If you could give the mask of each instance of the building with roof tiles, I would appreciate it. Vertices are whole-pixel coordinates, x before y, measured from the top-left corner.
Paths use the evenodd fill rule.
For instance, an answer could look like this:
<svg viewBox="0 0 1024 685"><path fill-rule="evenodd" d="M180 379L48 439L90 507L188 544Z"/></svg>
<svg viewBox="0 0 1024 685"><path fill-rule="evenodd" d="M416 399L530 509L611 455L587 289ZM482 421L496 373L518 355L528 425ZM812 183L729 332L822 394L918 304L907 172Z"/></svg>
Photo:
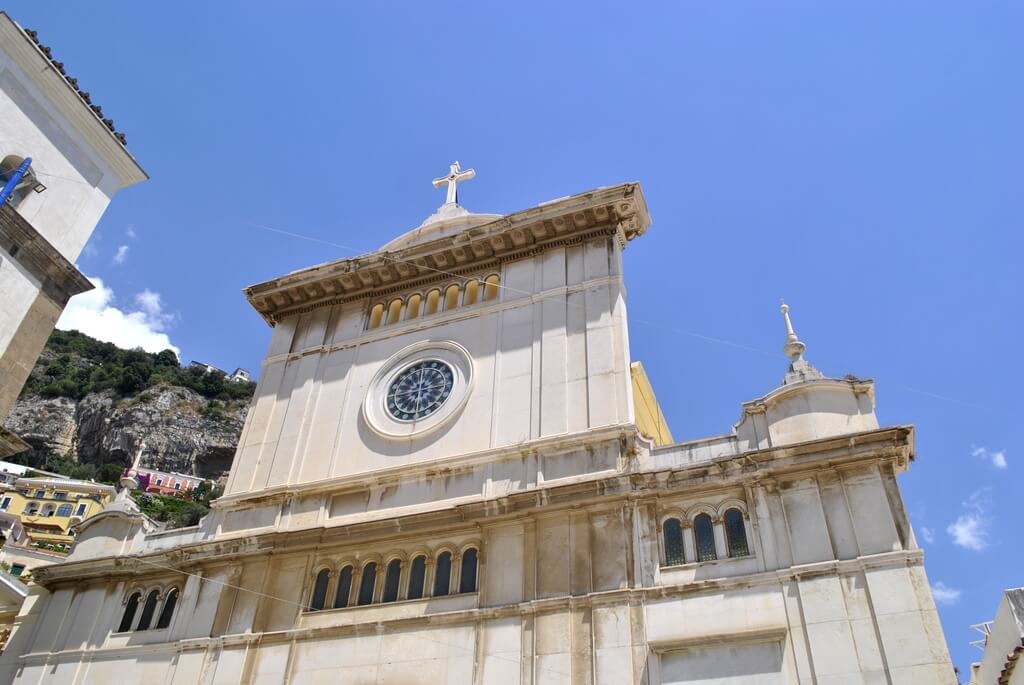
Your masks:
<svg viewBox="0 0 1024 685"><path fill-rule="evenodd" d="M35 32L24 29L5 13L0 11L0 293L4 293L0 314L0 426L7 416L55 324L70 297L94 287L73 265L116 192L147 179L147 175L125 146L126 138ZM11 433L0 428L0 458L28 448L26 444Z"/></svg>

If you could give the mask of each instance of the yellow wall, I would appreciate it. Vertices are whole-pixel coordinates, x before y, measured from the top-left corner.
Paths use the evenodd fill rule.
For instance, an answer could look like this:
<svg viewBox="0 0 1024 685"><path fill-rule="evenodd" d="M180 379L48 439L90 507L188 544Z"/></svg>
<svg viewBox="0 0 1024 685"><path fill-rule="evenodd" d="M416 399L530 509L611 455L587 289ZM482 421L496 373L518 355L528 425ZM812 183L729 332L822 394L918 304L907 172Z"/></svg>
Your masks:
<svg viewBox="0 0 1024 685"><path fill-rule="evenodd" d="M111 500L109 495L76 491L73 484L58 483L42 486L36 484L26 485L19 480L14 486L7 486L0 494L0 507L9 498L8 505L0 510L18 516L23 524L32 523L43 523L48 525L59 526L60 530L46 531L27 529L26 533L33 539L50 542L71 542L72 538L68 533L68 529L71 525L98 513L104 509L105 503ZM60 507L66 504L71 506L71 513L65 517L56 514ZM34 516L26 513L32 503L36 503L39 513ZM54 515L46 516L42 512L52 505ZM19 487L23 489L28 487L29 495L18 491ZM44 495L40 497L35 496L38 490L45 490ZM65 498L57 499L56 493L66 493ZM84 505L84 510L79 514L80 505Z"/></svg>
<svg viewBox="0 0 1024 685"><path fill-rule="evenodd" d="M639 361L632 363L630 368L632 381L635 421L637 426L641 433L652 440L659 446L671 444L674 442L671 433L643 366Z"/></svg>

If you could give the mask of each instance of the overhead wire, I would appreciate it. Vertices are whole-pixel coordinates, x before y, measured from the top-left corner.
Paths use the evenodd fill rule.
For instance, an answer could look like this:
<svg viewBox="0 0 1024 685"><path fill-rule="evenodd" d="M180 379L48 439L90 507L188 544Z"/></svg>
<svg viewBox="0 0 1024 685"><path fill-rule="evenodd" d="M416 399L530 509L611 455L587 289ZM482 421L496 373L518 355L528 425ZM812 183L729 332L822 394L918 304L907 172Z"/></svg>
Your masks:
<svg viewBox="0 0 1024 685"><path fill-rule="evenodd" d="M661 322L655 322L635 317L630 315L629 322L635 322L667 330L699 339L732 347L776 358L783 357L778 353L774 353L744 344L712 336L667 326ZM283 235L323 244L351 252L356 256L367 254L372 251L363 250L351 246L301 234L253 222L246 222L251 226ZM383 253L379 256L392 263L409 265L415 268L454 278L465 278L464 276L451 271L425 265L409 260L405 260L388 253ZM502 290L519 295L533 296L537 293L510 286L500 281L495 287ZM585 305L572 302L567 300L566 305L585 310Z"/></svg>

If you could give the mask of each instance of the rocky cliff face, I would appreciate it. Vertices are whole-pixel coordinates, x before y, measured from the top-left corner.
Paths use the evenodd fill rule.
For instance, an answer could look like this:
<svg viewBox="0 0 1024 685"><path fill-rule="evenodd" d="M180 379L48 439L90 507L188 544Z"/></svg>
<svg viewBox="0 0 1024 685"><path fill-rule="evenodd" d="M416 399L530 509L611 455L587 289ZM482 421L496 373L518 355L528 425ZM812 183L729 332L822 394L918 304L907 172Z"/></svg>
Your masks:
<svg viewBox="0 0 1024 685"><path fill-rule="evenodd" d="M247 408L246 402L212 402L187 388L161 385L150 388L131 398L119 399L108 393L90 393L78 401L63 397L46 398L33 394L20 398L4 425L34 447L27 456L31 465L44 469L48 457L57 456L80 463L100 465L110 463L129 465L144 440L142 466L216 479L229 469L242 428Z"/></svg>

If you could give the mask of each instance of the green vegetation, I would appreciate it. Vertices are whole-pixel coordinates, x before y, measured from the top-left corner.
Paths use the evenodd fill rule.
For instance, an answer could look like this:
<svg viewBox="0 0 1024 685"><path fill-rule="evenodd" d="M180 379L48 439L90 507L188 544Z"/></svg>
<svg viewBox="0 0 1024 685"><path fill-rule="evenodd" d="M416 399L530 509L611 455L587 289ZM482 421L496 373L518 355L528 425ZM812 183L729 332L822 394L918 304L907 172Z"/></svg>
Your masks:
<svg viewBox="0 0 1024 685"><path fill-rule="evenodd" d="M92 480L107 484L117 485L124 468L122 464L115 463L106 463L99 466L92 464L80 464L57 456L49 456L41 468L47 471L65 476L72 479L83 480ZM16 454L7 459L12 462L27 465L27 461L23 455ZM49 477L31 470L25 473L26 477Z"/></svg>
<svg viewBox="0 0 1024 685"><path fill-rule="evenodd" d="M209 512L210 502L220 496L223 492L223 487L203 482L192 491L194 499L190 501L184 499L137 491L133 491L131 495L142 511L146 515L155 520L169 523L172 528L184 527L198 524L199 520Z"/></svg>
<svg viewBox="0 0 1024 685"><path fill-rule="evenodd" d="M141 392L148 388L161 384L186 387L207 398L225 401L250 399L255 389L255 383L239 383L228 381L223 375L198 369L182 368L174 352L168 349L156 354L148 353L140 349L124 350L110 343L101 342L79 332L54 330L45 346L49 353L41 357L21 394L79 399L92 392L110 391L124 397L136 395L132 401L138 403L149 401L150 397Z"/></svg>

